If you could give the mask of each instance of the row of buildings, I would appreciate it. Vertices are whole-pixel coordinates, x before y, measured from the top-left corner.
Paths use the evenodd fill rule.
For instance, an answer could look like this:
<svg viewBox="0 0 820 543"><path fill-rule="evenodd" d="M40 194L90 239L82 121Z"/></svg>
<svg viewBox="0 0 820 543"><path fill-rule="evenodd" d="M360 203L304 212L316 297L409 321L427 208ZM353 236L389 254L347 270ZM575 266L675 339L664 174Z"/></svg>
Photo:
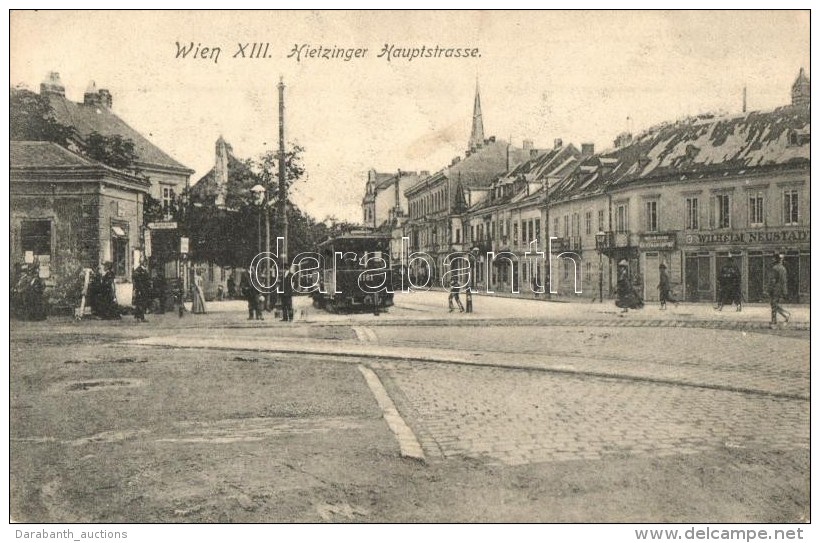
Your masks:
<svg viewBox="0 0 820 543"><path fill-rule="evenodd" d="M769 111L757 111L719 116L706 114L653 127L640 134L621 133L609 149L597 152L590 143L577 147L556 139L550 149L539 149L526 140L520 148L484 135L480 99L476 90L472 130L466 154L434 174L397 171L394 175L369 172L362 204L365 225L392 233L392 260L409 266L410 276L440 278L448 269L447 256L457 252L473 255L474 283L479 290L530 295L548 284L557 294L607 298L614 294L616 263L627 260L634 281L646 300L658 299L659 264L666 264L678 296L688 301L715 300L719 270L732 257L741 271L744 299L751 302L764 301L773 254L785 254L790 301L810 301L810 83L802 68L792 87L792 103ZM538 251L547 251L545 240L551 240L551 258L526 258L536 239ZM402 255L401 238L409 239L409 252L422 253L428 264Z"/></svg>

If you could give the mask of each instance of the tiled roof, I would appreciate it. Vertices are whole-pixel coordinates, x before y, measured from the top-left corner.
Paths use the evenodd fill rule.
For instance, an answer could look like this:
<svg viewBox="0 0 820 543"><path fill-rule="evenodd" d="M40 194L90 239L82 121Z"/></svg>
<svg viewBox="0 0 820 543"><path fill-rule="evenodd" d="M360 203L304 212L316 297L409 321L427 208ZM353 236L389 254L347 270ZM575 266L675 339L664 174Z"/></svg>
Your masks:
<svg viewBox="0 0 820 543"><path fill-rule="evenodd" d="M133 141L139 162L144 164L184 171L190 174L191 170L168 155L127 124L115 114L103 106L76 103L56 94L48 94L47 96L54 112L56 120L63 124L74 127L81 137L86 137L95 131L105 136L118 135Z"/></svg>
<svg viewBox="0 0 820 543"><path fill-rule="evenodd" d="M10 141L10 168L50 168L73 167L92 167L100 164L68 150L52 142L38 141Z"/></svg>
<svg viewBox="0 0 820 543"><path fill-rule="evenodd" d="M583 159L575 173L555 188L555 197L563 198L599 192L605 188L622 188L636 183L657 182L678 182L688 179L697 179L727 172L740 172L752 169L768 169L788 166L807 167L810 163L810 123L809 108L800 106L787 106L770 111L719 117L706 115L656 126L637 136L630 145Z"/></svg>
<svg viewBox="0 0 820 543"><path fill-rule="evenodd" d="M105 175L109 179L116 179L142 191L151 185L149 181L82 156L52 142L38 141L10 141L9 152L10 170L25 178L31 175L38 179L55 180L61 176L84 175Z"/></svg>

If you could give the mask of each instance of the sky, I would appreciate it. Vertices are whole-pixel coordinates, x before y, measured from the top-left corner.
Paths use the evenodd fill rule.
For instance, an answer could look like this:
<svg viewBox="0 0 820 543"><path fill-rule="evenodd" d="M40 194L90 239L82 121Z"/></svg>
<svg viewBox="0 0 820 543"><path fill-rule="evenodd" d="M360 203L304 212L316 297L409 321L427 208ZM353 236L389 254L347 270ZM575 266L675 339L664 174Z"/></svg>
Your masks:
<svg viewBox="0 0 820 543"><path fill-rule="evenodd" d="M810 44L809 13L793 11L673 12L648 11L588 12L422 12L269 11L238 12L146 11L15 11L10 15L10 84L36 89L49 71L59 71L69 99L80 101L90 81L112 92L114 112L174 158L194 170L193 183L214 165L214 143L221 134L241 159L278 147L278 83L281 76L285 85L285 139L303 146L307 175L294 185L292 199L319 221L328 216L359 222L367 171L439 170L464 153L469 136L476 85L480 88L485 135L513 141L533 140L537 147L550 147L555 138L578 145L592 141L598 151L609 147L621 131L637 133L657 123L707 112L740 113L745 85L749 110L765 110L789 103L791 86L802 66L809 74ZM459 48L477 53L466 58L389 58L379 52L391 44L395 48ZM309 58L305 51L317 47L363 50L358 58ZM267 58L241 58L239 44L267 43ZM180 58L178 45L212 48L205 58ZM290 53L303 45L301 59Z"/></svg>

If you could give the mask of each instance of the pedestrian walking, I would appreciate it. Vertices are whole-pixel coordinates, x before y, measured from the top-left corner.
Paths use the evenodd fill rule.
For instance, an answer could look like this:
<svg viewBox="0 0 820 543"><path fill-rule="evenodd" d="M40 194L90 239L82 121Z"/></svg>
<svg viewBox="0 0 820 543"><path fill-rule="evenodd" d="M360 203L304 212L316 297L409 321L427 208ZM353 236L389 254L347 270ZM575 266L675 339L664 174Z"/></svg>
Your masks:
<svg viewBox="0 0 820 543"><path fill-rule="evenodd" d="M206 311L205 300L203 288L203 281L201 273L201 270L197 269L194 275L194 283L192 289L192 308L191 312L194 314L204 314Z"/></svg>
<svg viewBox="0 0 820 543"><path fill-rule="evenodd" d="M740 272L733 259L730 257L720 270L718 278L717 301L716 310L721 311L726 304L732 304L736 305L736 311L741 311L742 307L741 284L741 279Z"/></svg>
<svg viewBox="0 0 820 543"><path fill-rule="evenodd" d="M162 271L157 272L155 269L155 274L152 280L152 304L154 304L154 308L152 312L156 311L159 314L164 314L166 310L167 284L164 274Z"/></svg>
<svg viewBox="0 0 820 543"><path fill-rule="evenodd" d="M787 296L787 272L784 263L784 255L780 254L775 256L774 263L771 270L771 277L769 287L769 292L771 308L771 320L770 327L774 329L777 325L777 316L778 314L784 317L786 324L790 319L790 312L784 309L781 305L782 300Z"/></svg>
<svg viewBox="0 0 820 543"><path fill-rule="evenodd" d="M282 282L281 296L282 310L282 321L287 322L291 322L293 319L293 289L292 280L294 275L291 267L288 267L281 280Z"/></svg>
<svg viewBox="0 0 820 543"><path fill-rule="evenodd" d="M455 301L458 307L460 312L464 312L464 306L463 306L459 296L460 288L457 277L453 277L450 282L450 292L448 298L448 302L449 312L453 312L455 308L453 302Z"/></svg>
<svg viewBox="0 0 820 543"><path fill-rule="evenodd" d="M248 320L264 320L259 299L261 295L252 284L248 275L242 274L240 281L240 291L242 295L246 300L248 305Z"/></svg>
<svg viewBox="0 0 820 543"><path fill-rule="evenodd" d="M134 317L139 322L146 322L145 314L151 302L152 293L151 280L149 273L141 260L137 267L133 270L132 277L133 286L132 303L134 307Z"/></svg>
<svg viewBox="0 0 820 543"><path fill-rule="evenodd" d="M234 299L236 296L236 287L235 280L233 276L233 271L231 271L231 276L230 274L227 280L227 293L228 299Z"/></svg>
<svg viewBox="0 0 820 543"><path fill-rule="evenodd" d="M628 262L622 259L618 264L617 293L616 306L622 308L622 313L626 313L630 309L639 309L643 307L643 301L635 290L629 273Z"/></svg>
<svg viewBox="0 0 820 543"><path fill-rule="evenodd" d="M665 310L668 302L674 303L676 307L679 302L673 298L670 278L665 263L660 263L659 268L659 275L660 279L658 284L660 305L660 310Z"/></svg>

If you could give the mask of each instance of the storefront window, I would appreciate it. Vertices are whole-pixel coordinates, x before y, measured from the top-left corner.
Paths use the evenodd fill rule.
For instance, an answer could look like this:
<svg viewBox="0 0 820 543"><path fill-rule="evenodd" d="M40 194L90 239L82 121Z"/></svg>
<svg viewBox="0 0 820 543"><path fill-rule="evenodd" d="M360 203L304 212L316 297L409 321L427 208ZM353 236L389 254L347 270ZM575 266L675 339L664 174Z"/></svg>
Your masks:
<svg viewBox="0 0 820 543"><path fill-rule="evenodd" d="M30 252L36 257L51 254L51 220L46 219L44 220L24 220L21 224L21 246L23 253Z"/></svg>

